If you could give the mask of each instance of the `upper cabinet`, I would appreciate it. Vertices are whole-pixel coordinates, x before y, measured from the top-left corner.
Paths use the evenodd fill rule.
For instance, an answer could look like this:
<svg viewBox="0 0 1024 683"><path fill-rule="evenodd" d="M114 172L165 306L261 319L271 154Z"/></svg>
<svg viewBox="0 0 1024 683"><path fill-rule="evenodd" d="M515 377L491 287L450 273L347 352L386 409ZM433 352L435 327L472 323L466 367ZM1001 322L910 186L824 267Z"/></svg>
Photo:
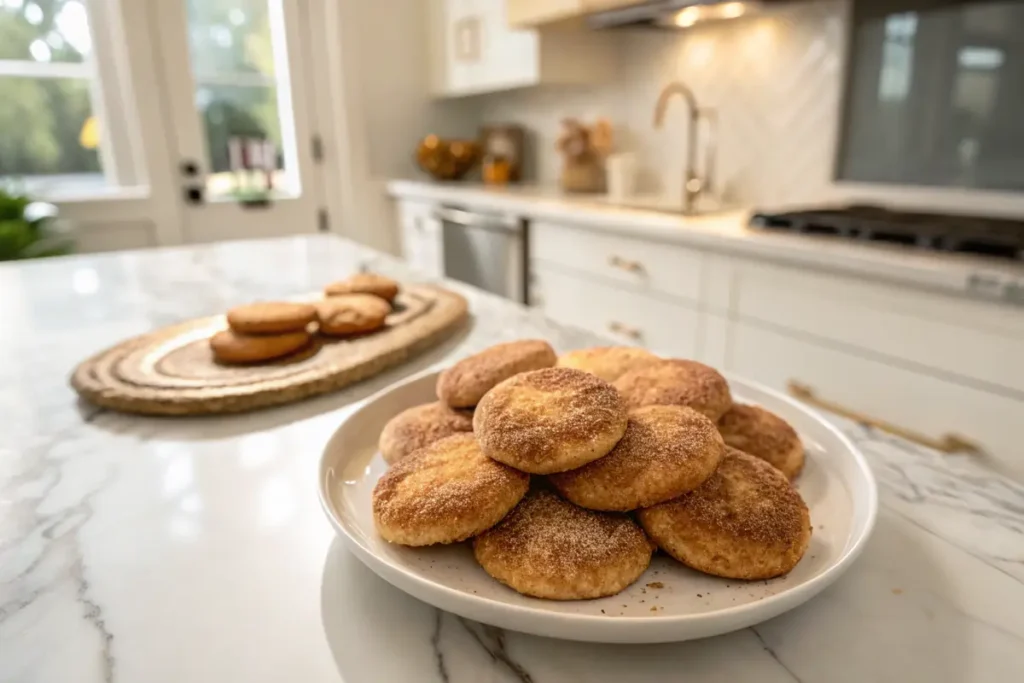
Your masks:
<svg viewBox="0 0 1024 683"><path fill-rule="evenodd" d="M435 96L450 97L492 92L545 84L591 84L608 79L614 74L615 60L609 36L579 27L554 27L542 30L510 28L507 18L512 0L433 0L431 28L431 90Z"/></svg>
<svg viewBox="0 0 1024 683"><path fill-rule="evenodd" d="M507 17L509 25L517 27L533 27L600 11L641 4L646 0L507 0Z"/></svg>

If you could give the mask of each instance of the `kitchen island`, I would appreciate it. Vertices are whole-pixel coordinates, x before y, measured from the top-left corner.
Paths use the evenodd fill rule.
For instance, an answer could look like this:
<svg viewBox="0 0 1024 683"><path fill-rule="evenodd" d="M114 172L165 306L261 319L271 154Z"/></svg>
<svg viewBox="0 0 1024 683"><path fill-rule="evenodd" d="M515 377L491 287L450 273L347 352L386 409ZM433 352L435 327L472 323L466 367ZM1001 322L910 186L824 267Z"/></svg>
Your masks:
<svg viewBox="0 0 1024 683"><path fill-rule="evenodd" d="M509 338L544 337L560 351L602 342L597 336L550 322L538 313L454 283L445 283L468 298L474 321L466 334L401 367L338 393L271 410L230 417L174 419L122 415L80 403L66 381L77 362L121 339L187 318L218 313L237 303L306 293L364 266L407 281L416 278L401 262L336 238L318 236L55 259L0 269L0 681L23 683L364 682L600 681L791 681L833 683L873 681L1011 681L1024 667L1024 489L968 456L941 455L848 422L838 423L867 455L880 484L881 508L875 531L863 555L843 578L805 606L755 628L703 641L655 646L610 646L550 640L506 632L441 613L385 584L342 548L322 514L316 495L316 467L322 447L343 416L364 397L407 375Z"/></svg>

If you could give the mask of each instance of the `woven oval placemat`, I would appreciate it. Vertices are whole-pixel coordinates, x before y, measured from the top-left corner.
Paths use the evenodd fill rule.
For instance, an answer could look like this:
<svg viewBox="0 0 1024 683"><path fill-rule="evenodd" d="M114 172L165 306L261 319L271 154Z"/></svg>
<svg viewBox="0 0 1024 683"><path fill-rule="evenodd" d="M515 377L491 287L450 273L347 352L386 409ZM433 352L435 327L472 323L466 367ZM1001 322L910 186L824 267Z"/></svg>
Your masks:
<svg viewBox="0 0 1024 683"><path fill-rule="evenodd" d="M223 315L188 321L121 342L81 363L71 376L71 386L85 399L100 406L126 412L161 415L195 415L242 412L296 401L339 389L375 375L437 345L456 332L467 318L467 302L459 295L436 286L418 285L404 287L384 328L376 333L345 339L317 338L308 349L273 363L243 366L222 365L214 360L208 344L208 337L227 326Z"/></svg>

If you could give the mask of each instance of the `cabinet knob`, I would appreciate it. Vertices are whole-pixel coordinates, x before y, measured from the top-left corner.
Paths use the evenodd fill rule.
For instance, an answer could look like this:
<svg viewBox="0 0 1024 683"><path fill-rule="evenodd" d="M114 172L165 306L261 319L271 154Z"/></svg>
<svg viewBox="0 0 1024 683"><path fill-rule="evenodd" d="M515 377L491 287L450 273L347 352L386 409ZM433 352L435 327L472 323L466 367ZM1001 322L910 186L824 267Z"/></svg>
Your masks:
<svg viewBox="0 0 1024 683"><path fill-rule="evenodd" d="M637 274L645 272L643 265L637 261L626 259L617 255L613 255L608 257L608 264L612 267L632 273Z"/></svg>
<svg viewBox="0 0 1024 683"><path fill-rule="evenodd" d="M644 336L639 328L633 327L617 321L612 321L608 323L608 328L611 332L622 335L631 339L639 341Z"/></svg>

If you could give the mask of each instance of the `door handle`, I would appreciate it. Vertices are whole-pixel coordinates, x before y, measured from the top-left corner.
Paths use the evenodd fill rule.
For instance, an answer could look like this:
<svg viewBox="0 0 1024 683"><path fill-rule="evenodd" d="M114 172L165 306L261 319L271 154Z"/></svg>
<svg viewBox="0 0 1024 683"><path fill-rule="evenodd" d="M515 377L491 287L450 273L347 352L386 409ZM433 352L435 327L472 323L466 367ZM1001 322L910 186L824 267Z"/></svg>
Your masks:
<svg viewBox="0 0 1024 683"><path fill-rule="evenodd" d="M471 227L505 233L520 233L520 222L516 218L505 216L476 214L461 209L445 208L440 208L433 211L432 217L442 222L464 227Z"/></svg>

